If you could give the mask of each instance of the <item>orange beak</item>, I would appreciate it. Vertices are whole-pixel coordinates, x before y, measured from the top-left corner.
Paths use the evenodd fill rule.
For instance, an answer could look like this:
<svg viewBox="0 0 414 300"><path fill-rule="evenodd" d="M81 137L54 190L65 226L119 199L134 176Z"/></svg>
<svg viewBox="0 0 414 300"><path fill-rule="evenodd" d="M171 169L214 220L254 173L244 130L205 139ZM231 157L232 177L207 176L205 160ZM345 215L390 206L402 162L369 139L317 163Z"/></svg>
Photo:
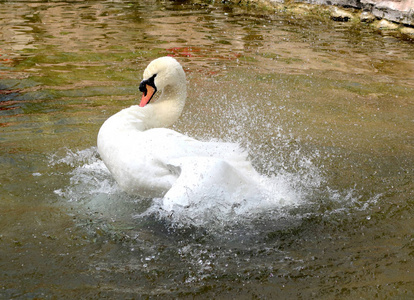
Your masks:
<svg viewBox="0 0 414 300"><path fill-rule="evenodd" d="M149 103L156 91L155 88L150 85L147 84L146 87L146 91L144 91L142 96L141 101L139 105L141 107L143 107Z"/></svg>

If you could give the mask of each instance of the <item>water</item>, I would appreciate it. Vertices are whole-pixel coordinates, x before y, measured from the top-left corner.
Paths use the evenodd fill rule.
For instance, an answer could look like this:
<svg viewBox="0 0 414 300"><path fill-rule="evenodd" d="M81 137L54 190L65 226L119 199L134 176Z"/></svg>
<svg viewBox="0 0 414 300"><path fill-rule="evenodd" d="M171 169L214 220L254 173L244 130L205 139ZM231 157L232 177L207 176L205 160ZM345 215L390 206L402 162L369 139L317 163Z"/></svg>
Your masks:
<svg viewBox="0 0 414 300"><path fill-rule="evenodd" d="M191 298L410 298L414 296L413 255L413 142L414 48L411 42L373 31L366 25L335 23L321 16L313 17L250 10L219 3L161 2L6 2L0 4L0 75L1 177L0 210L0 294L2 298L132 298L136 297ZM174 55L183 65L188 77L189 96L184 113L173 129L202 140L234 141L246 148L255 167L267 182L273 201L262 203L245 202L235 208L221 206L220 201L212 202L208 210L199 204L174 215L163 211L159 200L137 199L121 192L101 162L95 148L97 131L105 119L122 108L137 102L142 71L150 60L161 55Z"/></svg>

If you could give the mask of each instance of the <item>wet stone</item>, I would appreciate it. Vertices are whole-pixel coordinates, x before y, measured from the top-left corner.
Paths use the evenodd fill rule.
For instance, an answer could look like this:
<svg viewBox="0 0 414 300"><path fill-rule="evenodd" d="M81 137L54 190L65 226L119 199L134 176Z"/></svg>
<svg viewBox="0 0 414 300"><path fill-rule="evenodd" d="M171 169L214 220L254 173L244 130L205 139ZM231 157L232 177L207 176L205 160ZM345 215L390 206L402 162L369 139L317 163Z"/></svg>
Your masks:
<svg viewBox="0 0 414 300"><path fill-rule="evenodd" d="M376 17L372 14L368 12L365 11L360 14L360 21L362 22L371 23L375 21Z"/></svg>
<svg viewBox="0 0 414 300"><path fill-rule="evenodd" d="M399 26L396 24L392 22L388 21L384 19L382 19L376 24L376 28L378 29L385 30L396 30Z"/></svg>
<svg viewBox="0 0 414 300"><path fill-rule="evenodd" d="M414 38L414 28L410 27L402 27L400 30L400 32L404 35L406 35L412 38Z"/></svg>

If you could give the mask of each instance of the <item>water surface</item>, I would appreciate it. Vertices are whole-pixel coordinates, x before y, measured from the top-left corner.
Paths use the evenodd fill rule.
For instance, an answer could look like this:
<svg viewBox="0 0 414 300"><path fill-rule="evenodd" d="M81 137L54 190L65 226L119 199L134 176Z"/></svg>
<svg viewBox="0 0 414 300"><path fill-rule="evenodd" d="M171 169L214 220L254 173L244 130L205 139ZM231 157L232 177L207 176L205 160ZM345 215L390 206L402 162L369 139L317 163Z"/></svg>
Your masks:
<svg viewBox="0 0 414 300"><path fill-rule="evenodd" d="M250 10L224 4L151 1L145 2L18 2L0 2L0 150L0 255L0 295L5 298L199 297L294 298L409 298L414 296L413 192L414 43L373 31L364 24L336 23L328 19ZM123 194L101 162L95 148L97 131L105 119L122 108L136 103L140 97L138 87L143 69L153 59L163 55L172 55L181 62L187 74L189 93L185 112L173 129L199 139L237 142L247 149L254 166L268 181L274 200L267 203L244 203L238 211L223 207L219 201L193 207L172 215L161 210L159 200L140 199Z"/></svg>

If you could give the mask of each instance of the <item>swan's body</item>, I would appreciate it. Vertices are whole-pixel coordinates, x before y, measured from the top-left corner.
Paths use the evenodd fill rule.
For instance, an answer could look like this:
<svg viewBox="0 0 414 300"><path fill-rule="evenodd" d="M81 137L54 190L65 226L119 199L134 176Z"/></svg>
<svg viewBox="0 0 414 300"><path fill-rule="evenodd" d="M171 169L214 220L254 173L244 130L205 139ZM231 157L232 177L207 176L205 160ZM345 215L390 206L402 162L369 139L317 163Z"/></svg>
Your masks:
<svg viewBox="0 0 414 300"><path fill-rule="evenodd" d="M170 210L176 205L186 206L192 201L201 201L211 196L225 197L234 202L240 201L244 198L258 193L258 189L255 183L258 175L247 159L247 155L235 143L201 142L166 128L174 123L181 114L186 98L186 87L185 74L180 64L174 59L170 57L162 57L151 62L144 72L144 78L139 89L144 93L140 105L135 105L125 109L110 117L102 126L98 135L98 150L105 164L122 189L128 193L145 197L156 198L164 197L164 207ZM161 97L149 104L155 91L162 91Z"/></svg>

